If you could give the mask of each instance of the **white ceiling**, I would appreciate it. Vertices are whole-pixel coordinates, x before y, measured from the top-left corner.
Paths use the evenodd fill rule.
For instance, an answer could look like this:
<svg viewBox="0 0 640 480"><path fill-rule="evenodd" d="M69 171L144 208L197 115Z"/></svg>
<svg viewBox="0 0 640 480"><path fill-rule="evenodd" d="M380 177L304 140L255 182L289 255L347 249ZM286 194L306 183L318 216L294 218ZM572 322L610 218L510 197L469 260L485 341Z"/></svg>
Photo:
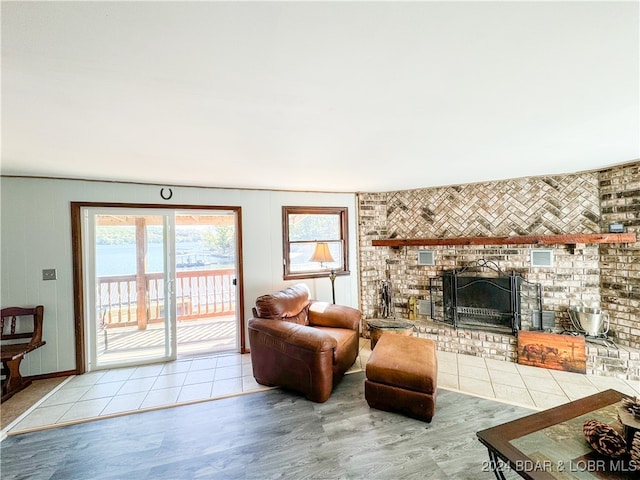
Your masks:
<svg viewBox="0 0 640 480"><path fill-rule="evenodd" d="M192 2L2 2L2 174L134 181L176 185L331 191L385 191L546 174L572 173L640 159L639 2Z"/></svg>

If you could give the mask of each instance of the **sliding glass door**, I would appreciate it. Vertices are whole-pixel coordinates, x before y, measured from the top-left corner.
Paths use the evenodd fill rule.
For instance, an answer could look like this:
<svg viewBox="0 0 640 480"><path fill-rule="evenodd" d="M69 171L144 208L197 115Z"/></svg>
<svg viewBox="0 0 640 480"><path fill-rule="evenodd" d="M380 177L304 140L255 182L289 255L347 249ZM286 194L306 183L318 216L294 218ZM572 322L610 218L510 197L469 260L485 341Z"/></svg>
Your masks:
<svg viewBox="0 0 640 480"><path fill-rule="evenodd" d="M238 260L237 217L234 211L206 211L180 210L175 212L175 234L176 262L175 283L177 318L177 356L208 354L225 351L240 351L239 324L237 302L237 264Z"/></svg>
<svg viewBox="0 0 640 480"><path fill-rule="evenodd" d="M170 360L176 358L175 297L174 215L171 211L112 208L85 208L84 212L85 236L85 278L87 282L85 303L88 335L87 350L88 370Z"/></svg>
<svg viewBox="0 0 640 480"><path fill-rule="evenodd" d="M241 314L237 307L240 240L238 210L234 208L215 210L96 205L80 207L81 229L84 326L85 338L83 347L85 370L93 370L166 361L185 355L197 355L244 350Z"/></svg>

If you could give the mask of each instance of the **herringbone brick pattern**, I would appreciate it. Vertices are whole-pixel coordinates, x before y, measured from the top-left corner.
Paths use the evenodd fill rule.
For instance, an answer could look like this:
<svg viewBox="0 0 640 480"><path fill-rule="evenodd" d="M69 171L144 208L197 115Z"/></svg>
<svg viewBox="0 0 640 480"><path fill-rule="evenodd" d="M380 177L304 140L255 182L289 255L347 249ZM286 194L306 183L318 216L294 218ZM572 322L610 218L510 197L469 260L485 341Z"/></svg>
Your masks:
<svg viewBox="0 0 640 480"><path fill-rule="evenodd" d="M518 179L487 183L395 192L389 194L387 206L387 229L390 238L450 237L473 236L502 236L540 234L591 233L600 232L598 182L597 173L576 175Z"/></svg>

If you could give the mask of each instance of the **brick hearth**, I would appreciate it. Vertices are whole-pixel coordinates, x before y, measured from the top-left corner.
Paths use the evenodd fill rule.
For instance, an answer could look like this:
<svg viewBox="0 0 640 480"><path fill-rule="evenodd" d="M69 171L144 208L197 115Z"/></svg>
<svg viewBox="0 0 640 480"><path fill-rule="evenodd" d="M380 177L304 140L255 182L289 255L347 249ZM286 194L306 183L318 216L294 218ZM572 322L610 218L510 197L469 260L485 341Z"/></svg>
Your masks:
<svg viewBox="0 0 640 480"><path fill-rule="evenodd" d="M517 341L516 336L475 330L459 329L437 322L416 320L414 330L414 336L431 339L437 343L438 350L505 361L517 362ZM640 381L640 349L620 345L612 346L606 346L597 341L587 341L586 345L587 365L587 374L616 377L632 381ZM363 335L368 338L367 325L363 325Z"/></svg>

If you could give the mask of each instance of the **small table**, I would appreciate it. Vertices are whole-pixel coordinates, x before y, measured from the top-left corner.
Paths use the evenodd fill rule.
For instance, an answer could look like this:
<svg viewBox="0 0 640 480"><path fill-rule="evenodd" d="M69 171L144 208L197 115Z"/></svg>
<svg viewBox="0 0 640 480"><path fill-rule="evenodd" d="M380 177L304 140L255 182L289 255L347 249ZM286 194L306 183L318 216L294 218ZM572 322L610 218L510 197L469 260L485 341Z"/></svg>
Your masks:
<svg viewBox="0 0 640 480"><path fill-rule="evenodd" d="M382 334L385 331L405 336L412 336L413 332L414 324L408 321L392 319L373 319L371 320L367 320L367 324L370 331L371 349L373 350L378 340Z"/></svg>
<svg viewBox="0 0 640 480"><path fill-rule="evenodd" d="M554 408L530 415L508 423L477 432L478 439L487 447L490 460L483 465L483 470L492 471L499 480L505 479L504 471L512 470L523 478L536 480L549 479L637 479L640 472L640 465L634 465L628 460L613 459L594 452L584 438L582 427L585 420L595 418L610 424L617 420L617 411L616 406L626 395L614 390L607 390Z"/></svg>

